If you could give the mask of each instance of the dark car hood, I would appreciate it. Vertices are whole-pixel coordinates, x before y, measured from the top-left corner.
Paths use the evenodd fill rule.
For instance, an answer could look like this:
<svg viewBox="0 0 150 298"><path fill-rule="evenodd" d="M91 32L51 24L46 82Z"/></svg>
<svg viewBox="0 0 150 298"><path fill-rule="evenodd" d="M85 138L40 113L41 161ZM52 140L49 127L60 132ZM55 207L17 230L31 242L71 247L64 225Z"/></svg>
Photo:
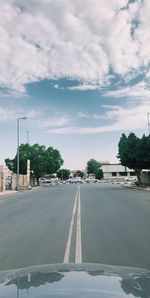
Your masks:
<svg viewBox="0 0 150 298"><path fill-rule="evenodd" d="M10 298L15 297L19 298L44 297L59 297L64 298L71 297L75 298L86 297L96 298L107 297L115 298L120 297L129 297L127 298L135 297L150 298L150 272L146 270L137 268L121 267L110 266L98 264L84 264L80 265L72 264L57 264L55 265L43 265L10 271L6 271L0 272L0 297Z"/></svg>

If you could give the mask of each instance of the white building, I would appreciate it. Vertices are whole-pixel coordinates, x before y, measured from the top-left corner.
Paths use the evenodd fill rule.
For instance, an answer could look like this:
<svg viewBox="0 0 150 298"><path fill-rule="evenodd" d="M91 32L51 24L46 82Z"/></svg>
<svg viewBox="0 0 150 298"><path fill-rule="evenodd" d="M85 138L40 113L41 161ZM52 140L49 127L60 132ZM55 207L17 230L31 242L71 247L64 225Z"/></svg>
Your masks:
<svg viewBox="0 0 150 298"><path fill-rule="evenodd" d="M135 176L135 172L132 170L126 167L121 165L122 164L110 164L109 162L105 164L106 163L101 162L102 166L102 168L104 179L109 180L124 180L124 178L132 176Z"/></svg>

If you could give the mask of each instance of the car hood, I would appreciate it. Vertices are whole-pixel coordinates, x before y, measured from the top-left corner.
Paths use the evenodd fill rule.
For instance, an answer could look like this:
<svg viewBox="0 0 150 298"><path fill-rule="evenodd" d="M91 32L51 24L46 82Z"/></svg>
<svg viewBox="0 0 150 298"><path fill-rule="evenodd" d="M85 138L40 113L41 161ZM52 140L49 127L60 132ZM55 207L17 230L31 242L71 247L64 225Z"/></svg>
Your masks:
<svg viewBox="0 0 150 298"><path fill-rule="evenodd" d="M138 268L120 267L97 264L84 264L80 265L76 264L57 264L53 265L43 265L8 271L0 272L0 297L10 298L15 297L20 298L27 297L51 297L64 298L71 297L75 298L86 297L90 298L123 297L139 297L146 298L150 297L150 271Z"/></svg>

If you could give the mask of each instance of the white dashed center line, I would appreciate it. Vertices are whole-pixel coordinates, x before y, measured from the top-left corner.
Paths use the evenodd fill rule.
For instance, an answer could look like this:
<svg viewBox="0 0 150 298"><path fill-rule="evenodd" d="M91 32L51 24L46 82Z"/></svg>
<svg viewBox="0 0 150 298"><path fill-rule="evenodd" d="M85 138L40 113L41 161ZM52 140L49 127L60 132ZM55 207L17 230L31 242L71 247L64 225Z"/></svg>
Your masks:
<svg viewBox="0 0 150 298"><path fill-rule="evenodd" d="M81 238L81 210L80 195L80 187L79 185L78 198L78 203L77 218L77 223L76 238L76 248L75 263L82 263L82 253Z"/></svg>
<svg viewBox="0 0 150 298"><path fill-rule="evenodd" d="M73 209L72 216L69 228L69 232L67 242L64 258L63 262L65 263L69 263L70 257L71 242L72 238L74 221L75 221L75 215L77 211L77 217L76 234L76 244L75 259L75 263L82 263L82 253L81 236L81 211L80 194L80 185L78 185L74 204Z"/></svg>

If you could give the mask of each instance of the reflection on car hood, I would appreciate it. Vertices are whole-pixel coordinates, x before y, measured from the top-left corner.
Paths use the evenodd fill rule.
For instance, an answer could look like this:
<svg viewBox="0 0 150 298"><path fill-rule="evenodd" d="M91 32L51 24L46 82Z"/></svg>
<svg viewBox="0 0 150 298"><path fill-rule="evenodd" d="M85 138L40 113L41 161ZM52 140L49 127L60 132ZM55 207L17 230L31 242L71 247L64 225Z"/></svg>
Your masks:
<svg viewBox="0 0 150 298"><path fill-rule="evenodd" d="M144 269L110 266L98 264L57 264L55 265L43 265L25 268L12 271L6 271L0 272L0 297L10 298L15 297L27 297L51 297L64 298L71 297L75 298L86 297L90 298L105 297L117 298L118 297L135 297L150 298L150 272Z"/></svg>

